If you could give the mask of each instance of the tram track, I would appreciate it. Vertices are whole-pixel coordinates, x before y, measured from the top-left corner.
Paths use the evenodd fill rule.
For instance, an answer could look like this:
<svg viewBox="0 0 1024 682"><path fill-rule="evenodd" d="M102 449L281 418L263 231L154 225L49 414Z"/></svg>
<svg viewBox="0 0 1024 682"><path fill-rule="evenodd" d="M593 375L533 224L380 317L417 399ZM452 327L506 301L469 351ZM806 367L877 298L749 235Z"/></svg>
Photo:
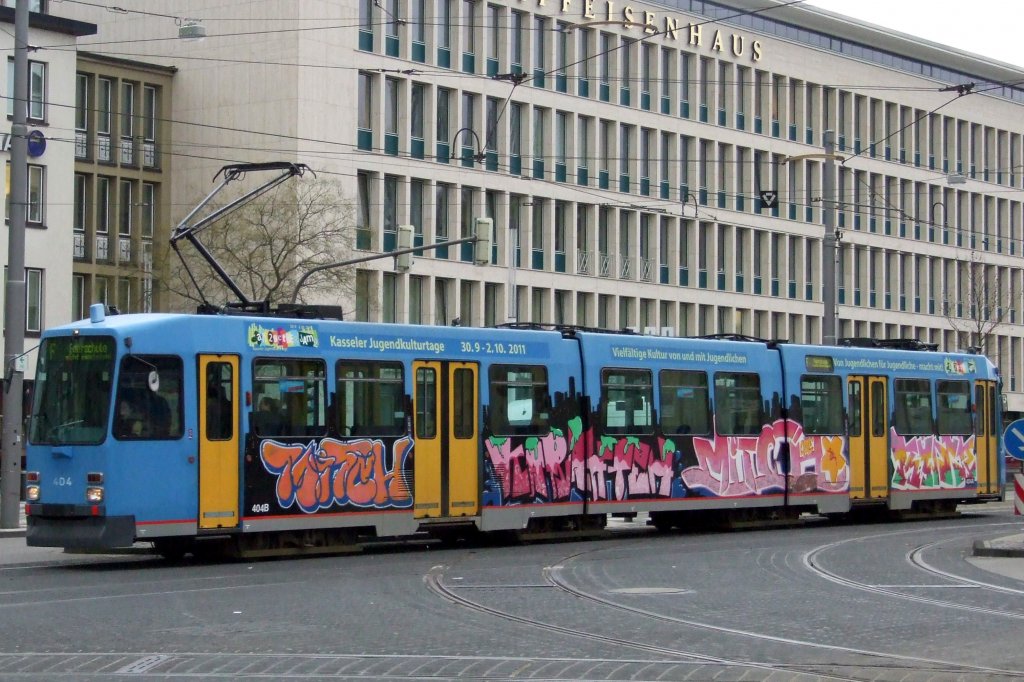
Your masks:
<svg viewBox="0 0 1024 682"><path fill-rule="evenodd" d="M912 532L908 530L896 530L837 541L816 547L803 554L802 561L808 571L832 583L860 591L901 600L943 608L954 609L989 616L996 616L1016 620L1024 620L1024 612L998 609L906 592L906 588L927 589L929 584L895 586L874 584L843 576L824 566L823 555L839 547L853 543L900 535ZM930 565L923 557L924 552L941 544L962 539L969 533L961 533L955 537L920 545L906 552L905 561L920 571L950 581L946 587L976 588L998 593L1020 596L1024 595L1024 590L998 585L943 571ZM970 534L976 534L977 527L1012 525L1005 523L973 525Z"/></svg>
<svg viewBox="0 0 1024 682"><path fill-rule="evenodd" d="M791 667L712 656L697 652L655 645L625 638L584 631L572 627L564 626L517 614L480 603L458 594L458 588L450 587L444 580L444 566L432 569L424 578L424 583L430 591L443 600L478 613L517 623L528 627L603 644L609 644L661 655L696 665L715 665L733 668L739 667L760 670L770 673L786 673L802 675L813 675L819 679L842 680L849 682L859 682L860 678L823 674ZM589 552L582 552L563 559L560 563ZM549 579L547 583L554 587L561 587Z"/></svg>
<svg viewBox="0 0 1024 682"><path fill-rule="evenodd" d="M573 586L565 577L565 570L574 560L609 549L602 547L569 555L543 570L544 583L573 597L621 612L655 621L693 629L697 632L713 632L792 647L808 647L862 659L808 664L778 664L713 656L693 651L655 645L619 637L584 631L517 614L472 600L459 593L464 586L449 586L444 580L444 569L438 567L424 578L427 587L442 599L477 612L543 630L606 644L612 644L673 657L678 657L697 665L716 665L793 675L811 675L818 679L859 680L875 679L874 675L863 676L852 671L904 670L908 672L925 672L937 675L954 675L966 680L974 676L986 679L1019 679L1024 671L972 665L781 637L682 618L618 602L594 591Z"/></svg>

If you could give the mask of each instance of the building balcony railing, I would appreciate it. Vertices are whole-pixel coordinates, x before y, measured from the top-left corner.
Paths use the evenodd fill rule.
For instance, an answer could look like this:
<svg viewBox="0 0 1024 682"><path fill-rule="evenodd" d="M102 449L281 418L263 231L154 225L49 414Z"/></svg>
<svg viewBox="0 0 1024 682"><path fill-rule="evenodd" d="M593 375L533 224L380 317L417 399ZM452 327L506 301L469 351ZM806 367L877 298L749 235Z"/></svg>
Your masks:
<svg viewBox="0 0 1024 682"><path fill-rule="evenodd" d="M156 149L156 142L149 140L145 140L142 145L143 165L148 168L154 168L158 166L158 159Z"/></svg>
<svg viewBox="0 0 1024 682"><path fill-rule="evenodd" d="M640 258L640 280L646 282L652 282L653 269L654 263L652 259L644 258Z"/></svg>
<svg viewBox="0 0 1024 682"><path fill-rule="evenodd" d="M633 258L629 256L622 256L619 266L619 279L632 279L633 269Z"/></svg>
<svg viewBox="0 0 1024 682"><path fill-rule="evenodd" d="M84 233L75 231L73 237L73 257L76 259L82 259L86 258L86 237Z"/></svg>
<svg viewBox="0 0 1024 682"><path fill-rule="evenodd" d="M75 158L82 159L88 158L88 135L86 131L82 131L76 130L75 135L75 145L74 150Z"/></svg>
<svg viewBox="0 0 1024 682"><path fill-rule="evenodd" d="M600 253L599 256L598 267L599 265L598 275L602 277L610 277L611 263L612 259L611 254L605 253Z"/></svg>
<svg viewBox="0 0 1024 682"><path fill-rule="evenodd" d="M576 270L577 274L588 275L592 274L591 271L591 254L586 251L577 251L577 265Z"/></svg>
<svg viewBox="0 0 1024 682"><path fill-rule="evenodd" d="M123 165L135 165L135 154L134 141L131 137L121 138L120 145L120 163Z"/></svg>
<svg viewBox="0 0 1024 682"><path fill-rule="evenodd" d="M97 260L102 261L109 260L109 241L107 235L96 235L96 241L95 256Z"/></svg>
<svg viewBox="0 0 1024 682"><path fill-rule="evenodd" d="M97 150L96 157L97 161L104 162L112 162L111 149L111 140L109 134L98 134L96 138L96 146Z"/></svg>
<svg viewBox="0 0 1024 682"><path fill-rule="evenodd" d="M128 236L120 236L118 239L118 263L132 263L132 251L131 238Z"/></svg>

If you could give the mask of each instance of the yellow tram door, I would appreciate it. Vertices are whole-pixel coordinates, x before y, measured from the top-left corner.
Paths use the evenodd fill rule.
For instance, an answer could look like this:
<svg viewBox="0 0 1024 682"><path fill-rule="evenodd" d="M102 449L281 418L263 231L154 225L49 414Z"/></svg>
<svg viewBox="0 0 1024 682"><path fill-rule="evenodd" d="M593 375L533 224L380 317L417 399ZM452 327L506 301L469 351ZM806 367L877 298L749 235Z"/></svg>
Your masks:
<svg viewBox="0 0 1024 682"><path fill-rule="evenodd" d="M850 495L852 500L883 500L888 496L889 486L888 408L885 377L873 376L850 376L847 383L848 401L848 428L850 463Z"/></svg>
<svg viewBox="0 0 1024 682"><path fill-rule="evenodd" d="M237 356L217 355L199 355L199 530L237 527L239 521L239 390L238 373L239 361Z"/></svg>
<svg viewBox="0 0 1024 682"><path fill-rule="evenodd" d="M865 377L852 376L848 378L847 389L848 406L847 411L847 427L850 473L850 494L851 500L865 499L867 492L867 440L865 436Z"/></svg>
<svg viewBox="0 0 1024 682"><path fill-rule="evenodd" d="M415 362L413 366L414 376L414 429L415 437L414 462L414 517L418 519L455 517L476 515L479 510L478 420L478 365L474 363L436 362Z"/></svg>
<svg viewBox="0 0 1024 682"><path fill-rule="evenodd" d="M441 362L413 362L414 394L413 398L414 418L414 519L441 517L441 439L439 413L441 382Z"/></svg>
<svg viewBox="0 0 1024 682"><path fill-rule="evenodd" d="M997 412L998 408L996 386L994 381L978 381L975 385L975 447L977 458L977 494L997 494L1000 490L997 436Z"/></svg>
<svg viewBox="0 0 1024 682"><path fill-rule="evenodd" d="M879 376L868 376L866 380L868 410L866 419L867 433L867 460L868 498L874 500L883 500L888 498L891 479L891 470L889 439L889 407L887 397L887 378Z"/></svg>
<svg viewBox="0 0 1024 682"><path fill-rule="evenodd" d="M454 517L472 516L478 514L480 489L478 464L479 422L477 385L478 364L473 363L448 363L449 406L448 413L448 463L446 479L448 483L448 515Z"/></svg>

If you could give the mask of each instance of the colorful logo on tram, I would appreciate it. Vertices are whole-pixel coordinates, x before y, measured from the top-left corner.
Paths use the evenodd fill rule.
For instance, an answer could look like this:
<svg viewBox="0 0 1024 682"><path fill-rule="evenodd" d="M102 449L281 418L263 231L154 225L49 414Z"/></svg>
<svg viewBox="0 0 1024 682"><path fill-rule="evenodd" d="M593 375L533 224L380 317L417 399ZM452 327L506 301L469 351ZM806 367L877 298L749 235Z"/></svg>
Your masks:
<svg viewBox="0 0 1024 682"><path fill-rule="evenodd" d="M290 328L278 327L267 327L254 323L248 327L247 339L249 347L258 351L281 351L296 347L311 348L319 348L318 331L313 327L308 325L304 326L294 326Z"/></svg>

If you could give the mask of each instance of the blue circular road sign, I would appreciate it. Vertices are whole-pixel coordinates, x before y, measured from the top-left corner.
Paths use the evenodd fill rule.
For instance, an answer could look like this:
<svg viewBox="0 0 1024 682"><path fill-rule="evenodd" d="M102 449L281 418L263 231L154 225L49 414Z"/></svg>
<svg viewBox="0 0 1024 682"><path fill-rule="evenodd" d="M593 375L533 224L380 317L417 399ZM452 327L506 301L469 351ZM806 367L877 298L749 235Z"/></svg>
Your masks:
<svg viewBox="0 0 1024 682"><path fill-rule="evenodd" d="M1024 460L1024 419L1019 419L1010 423L1007 427L1004 433L1004 444L1007 454L1017 459Z"/></svg>

